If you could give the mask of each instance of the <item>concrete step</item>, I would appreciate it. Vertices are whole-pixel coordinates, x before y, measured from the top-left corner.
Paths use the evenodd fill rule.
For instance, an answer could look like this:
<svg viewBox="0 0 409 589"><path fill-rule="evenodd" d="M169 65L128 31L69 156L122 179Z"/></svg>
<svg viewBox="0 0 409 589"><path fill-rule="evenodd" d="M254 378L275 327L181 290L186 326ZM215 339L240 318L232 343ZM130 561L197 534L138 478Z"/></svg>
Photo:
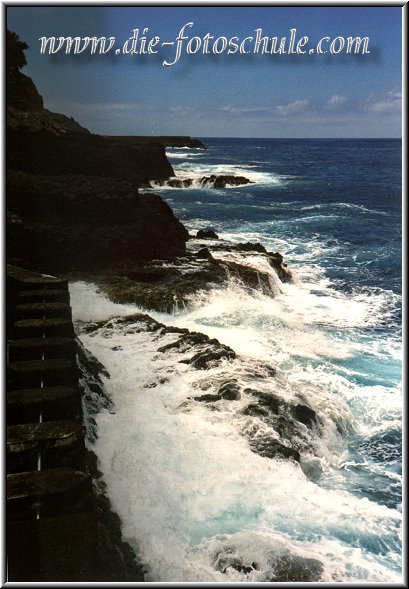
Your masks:
<svg viewBox="0 0 409 589"><path fill-rule="evenodd" d="M97 549L100 531L95 513L72 513L74 514L21 521L8 522L7 531L8 582L67 582L108 581L109 579L101 577L97 565Z"/></svg>
<svg viewBox="0 0 409 589"><path fill-rule="evenodd" d="M27 389L18 389L7 394L7 424L21 424L38 422L41 411L43 422L49 421L66 419L73 420L81 419L82 414L81 403L81 392L77 387L58 386L50 387Z"/></svg>
<svg viewBox="0 0 409 589"><path fill-rule="evenodd" d="M74 337L74 329L71 321L66 318L50 318L46 319L28 319L16 321L12 328L14 339L18 339L36 337L52 337L56 336L67 337Z"/></svg>
<svg viewBox="0 0 409 589"><path fill-rule="evenodd" d="M26 338L13 341L9 343L9 362L14 362L27 360L65 358L72 360L76 359L76 344L74 339L61 337L47 337L45 338Z"/></svg>
<svg viewBox="0 0 409 589"><path fill-rule="evenodd" d="M66 359L51 359L49 360L35 360L10 363L7 370L8 390L12 390L22 388L40 388L44 386L64 385L69 386L78 386L77 366L73 361Z"/></svg>
<svg viewBox="0 0 409 589"><path fill-rule="evenodd" d="M24 290L19 292L18 299L19 303L23 304L25 303L48 302L57 302L70 303L70 297L68 289L38 289L36 290Z"/></svg>
<svg viewBox="0 0 409 589"><path fill-rule="evenodd" d="M14 473L35 470L41 465L41 469L47 469L67 466L81 470L86 470L86 457L84 440L85 428L80 422L63 421L51 421L47 422L7 426L7 473Z"/></svg>
<svg viewBox="0 0 409 589"><path fill-rule="evenodd" d="M54 277L48 276L44 276L39 274L27 277L21 277L17 280L20 285L20 288L25 290L46 289L54 290L57 289L68 289L68 282L64 280Z"/></svg>
<svg viewBox="0 0 409 589"><path fill-rule="evenodd" d="M81 471L69 468L60 468L29 472L24 472L7 475L7 517L10 521L15 520L36 518L38 512L41 517L66 514L91 509L92 488L90 476Z"/></svg>
<svg viewBox="0 0 409 589"><path fill-rule="evenodd" d="M26 270L20 267L7 263L7 279L13 282L26 290L30 289L47 288L68 288L68 284L67 281L55 277Z"/></svg>
<svg viewBox="0 0 409 589"><path fill-rule="evenodd" d="M72 317L71 308L67 303L55 302L33 302L35 303L18 304L15 308L15 319L37 319L61 317L71 319Z"/></svg>

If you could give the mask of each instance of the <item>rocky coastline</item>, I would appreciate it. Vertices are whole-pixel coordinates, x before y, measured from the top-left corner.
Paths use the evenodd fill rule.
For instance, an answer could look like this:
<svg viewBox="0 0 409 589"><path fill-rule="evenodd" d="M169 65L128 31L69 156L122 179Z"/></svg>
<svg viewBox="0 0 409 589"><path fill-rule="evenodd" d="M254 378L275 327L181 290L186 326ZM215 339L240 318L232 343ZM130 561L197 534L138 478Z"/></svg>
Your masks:
<svg viewBox="0 0 409 589"><path fill-rule="evenodd" d="M111 137L94 135L71 118L44 108L43 100L32 81L15 66L7 68L7 262L23 270L55 276L66 281L82 280L94 283L114 302L133 303L146 310L169 312L188 304L194 294L216 288L223 288L232 277L249 289L261 290L274 297L275 287L271 279L272 272L283 282L291 280L291 274L280 253L267 251L260 243L233 244L223 241L212 231L205 229L192 237L158 194L140 192L153 181L163 183L171 181L175 174L165 154L166 147L206 148L200 141L187 137ZM294 422L302 422L307 429L319 427L318 417L303 401L293 406L266 396L255 387L243 392L255 399L246 410L257 414L282 434L282 441L250 440L250 446L261 455L300 461L299 449L294 441ZM119 518L111 511L95 456L88 450L87 469L94 482L99 522L107 524L109 531L103 543L107 558L119 563L106 580L143 580L143 574L130 547L121 542ZM212 363L237 357L232 349L201 334L164 326L146 315L131 318L117 319L113 323L137 321L146 329L160 333L174 333L177 337L173 344L157 349L161 353L182 349L191 355L185 361L198 370L204 370ZM92 414L109 403L98 375L103 368L79 346L77 350L77 360L86 411L85 420L90 444L95 433ZM215 404L221 400L237 400L241 393L234 381L216 383L213 391L204 391L193 398L197 403ZM220 177L205 177L215 188L248 183L246 178ZM260 366L253 369L261 378L275 375L274 367ZM112 322L83 326L84 331L110 328ZM16 303L16 293L9 291L7 305L10 314ZM253 258L262 259L264 270L251 264ZM312 580L298 577L288 579L288 568L281 580Z"/></svg>

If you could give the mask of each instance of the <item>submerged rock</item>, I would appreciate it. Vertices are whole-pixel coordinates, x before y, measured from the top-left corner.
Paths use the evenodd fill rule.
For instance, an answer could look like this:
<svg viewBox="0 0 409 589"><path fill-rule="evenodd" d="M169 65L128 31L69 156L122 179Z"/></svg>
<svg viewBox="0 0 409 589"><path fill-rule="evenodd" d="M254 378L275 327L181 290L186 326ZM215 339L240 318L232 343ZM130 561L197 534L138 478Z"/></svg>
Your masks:
<svg viewBox="0 0 409 589"><path fill-rule="evenodd" d="M197 252L196 257L199 259L206 259L211 260L214 258L208 249L209 248L202 248Z"/></svg>
<svg viewBox="0 0 409 589"><path fill-rule="evenodd" d="M164 353L175 349L182 353L189 351L193 351L198 348L200 349L189 358L179 360L180 363L190 364L193 368L201 370L216 365L223 359L233 359L237 356L232 349L222 344L216 339L211 339L207 336L200 333L193 332L191 333L183 334L177 341L158 348L158 351Z"/></svg>
<svg viewBox="0 0 409 589"><path fill-rule="evenodd" d="M258 398L258 403L257 407L261 406L262 407L267 407L271 411L277 415L279 411L280 403L282 406L282 401L280 401L274 394L262 392L251 388L246 388L244 392Z"/></svg>
<svg viewBox="0 0 409 589"><path fill-rule="evenodd" d="M200 370L205 369L218 364L222 360L234 359L236 356L235 352L230 348L219 343L217 346L214 345L203 350L194 355L193 357L187 360L181 360L181 362L188 364L195 368Z"/></svg>
<svg viewBox="0 0 409 589"><path fill-rule="evenodd" d="M321 562L315 559L305 558L288 552L283 554L275 556L270 562L273 572L268 574L267 581L278 582L311 582L320 580L323 572L323 566Z"/></svg>
<svg viewBox="0 0 409 589"><path fill-rule="evenodd" d="M267 437L255 438L249 442L251 448L259 455L270 458L289 458L295 460L296 462L300 462L300 453L296 450L283 444L277 440Z"/></svg>
<svg viewBox="0 0 409 589"><path fill-rule="evenodd" d="M203 394L205 395L197 396L193 397L193 399L200 402L211 403L215 402L220 400L222 398L218 395L210 394Z"/></svg>
<svg viewBox="0 0 409 589"><path fill-rule="evenodd" d="M204 176L198 179L173 177L169 179L155 180L154 184L160 186L176 188L185 188L196 187L220 189L232 186L239 186L248 184L253 182L243 176L225 175L211 175L209 176Z"/></svg>
<svg viewBox="0 0 409 589"><path fill-rule="evenodd" d="M305 405L299 404L292 408L292 413L296 420L302 423L310 428L317 424L317 416L314 410Z"/></svg>
<svg viewBox="0 0 409 589"><path fill-rule="evenodd" d="M211 229L207 230L199 230L196 235L197 238L202 239L218 239L218 235L212 230Z"/></svg>
<svg viewBox="0 0 409 589"><path fill-rule="evenodd" d="M224 188L227 186L239 186L248 184L252 182L248 179L242 176L226 175L210 175L210 176L200 178L199 184L204 187L220 188Z"/></svg>
<svg viewBox="0 0 409 589"><path fill-rule="evenodd" d="M228 400L239 400L241 395L240 394L240 388L236 381L226 381L219 386L218 393L221 398Z"/></svg>
<svg viewBox="0 0 409 589"><path fill-rule="evenodd" d="M247 243L238 244L233 248L239 251L250 251L254 252L267 253L267 251L265 247L261 244L260 243L256 243L246 242Z"/></svg>

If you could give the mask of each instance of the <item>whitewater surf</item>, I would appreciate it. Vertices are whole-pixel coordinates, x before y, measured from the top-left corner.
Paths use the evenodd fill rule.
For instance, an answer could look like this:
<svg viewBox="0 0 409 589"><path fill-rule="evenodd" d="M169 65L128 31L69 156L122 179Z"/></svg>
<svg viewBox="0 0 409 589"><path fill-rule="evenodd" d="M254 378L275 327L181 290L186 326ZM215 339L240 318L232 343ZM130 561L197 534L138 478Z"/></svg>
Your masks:
<svg viewBox="0 0 409 589"><path fill-rule="evenodd" d="M191 232L209 226L219 234L219 240L190 239L188 246L193 253L207 243L217 261L234 261L268 276L269 288L250 288L232 274L223 286L192 294L184 305L175 307L172 314L112 303L92 283L78 282L70 284L73 313L81 341L110 374L100 376L113 405L95 415L98 436L93 445L112 505L121 518L124 538L132 545L145 568L147 581L244 581L398 582L401 578L401 414L401 277L399 141L227 140L204 140L209 150L172 150L169 154L177 177L199 178L214 173L246 176L252 184L222 188L196 185L183 189L155 186ZM284 255L293 280L283 283L263 256L226 249L222 244L247 242L257 242Z"/></svg>

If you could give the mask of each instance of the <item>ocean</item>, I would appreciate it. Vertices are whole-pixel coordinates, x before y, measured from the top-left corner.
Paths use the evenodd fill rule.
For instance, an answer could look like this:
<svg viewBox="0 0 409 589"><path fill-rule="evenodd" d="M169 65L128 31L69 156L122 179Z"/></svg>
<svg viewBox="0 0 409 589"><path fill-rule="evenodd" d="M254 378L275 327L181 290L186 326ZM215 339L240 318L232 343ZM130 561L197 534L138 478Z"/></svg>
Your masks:
<svg viewBox="0 0 409 589"><path fill-rule="evenodd" d="M173 314L148 312L155 319L165 324L203 333L234 349L238 358L203 372L180 362L183 353L158 353L158 336L146 330L125 330L121 327L80 334L81 343L107 368L111 378L102 377L114 409L102 408L96 417L98 436L92 447L97 455L109 497L122 522L123 536L135 549L146 570L147 582L264 582L268 581L401 582L402 510L402 231L401 140L358 140L228 139L202 138L208 149L167 149L177 178L194 180L190 188L153 186L191 233L210 227L219 235L219 243L259 242L269 251L281 253L293 276L292 283L282 283L261 256L236 253L236 261L268 273L274 295L248 289L232 276L226 286L192 296L187 305L176 307ZM276 375L259 377L256 387L265 395L274 394L290 403L299 398L320 416L321 429L311 433L309 447L301 453L301 463L258 455L248 442L260 435L279 436L268 420L244 410L249 403L249 371L256 361L267 363L277 370ZM78 324L147 310L109 302L92 283L76 282L70 285L73 316ZM220 401L216 406L192 401L195 389L209 390L223 378L233 378L242 391L240 401ZM251 184L213 188L200 179L212 175L245 176ZM190 240L187 248L198 248L198 241ZM300 438L306 427L300 424Z"/></svg>

